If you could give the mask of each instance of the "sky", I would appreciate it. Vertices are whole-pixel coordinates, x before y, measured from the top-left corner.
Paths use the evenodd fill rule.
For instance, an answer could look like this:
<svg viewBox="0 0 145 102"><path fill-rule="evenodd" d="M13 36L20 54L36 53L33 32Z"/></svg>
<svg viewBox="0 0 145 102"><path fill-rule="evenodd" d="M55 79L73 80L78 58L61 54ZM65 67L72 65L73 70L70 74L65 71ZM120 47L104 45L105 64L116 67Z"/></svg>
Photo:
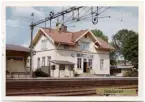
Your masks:
<svg viewBox="0 0 145 102"><path fill-rule="evenodd" d="M65 24L68 28L68 31L77 31L85 29L89 29L90 30L95 29L99 29L109 38L109 42L111 42L112 38L112 36L118 32L119 30L124 29L132 30L138 33L138 7L127 6L123 7L117 7L114 6L109 8L108 9L99 15L98 23L95 26L92 22L92 20L91 18L79 21L79 22L74 21L70 20L72 19L71 17L72 13L65 15L64 20L65 18L64 22L67 21ZM49 16L49 12L52 11L56 14L56 13L68 8L70 8L66 6L64 7L52 7L54 6L48 7L44 7L41 6L37 7L7 7L6 10L6 43L9 44L14 44L23 46L28 47L30 44L30 29L29 25L30 25L32 21L35 22L36 22ZM40 27L50 27L49 25L50 25L49 21L47 22L39 25L35 27L34 31L33 36L35 36L37 32ZM89 14L91 11L90 9L88 12L89 7L87 8L83 9L80 9L80 17L82 16L86 17L85 15ZM58 19L59 19L59 22L62 22L62 17L59 17L59 18L52 20L52 28L56 28L56 26L55 26ZM100 12L107 8L105 6L98 10ZM31 18L32 11L34 14L34 19L32 16ZM110 16L110 18L109 18L105 16ZM94 7L94 11L95 9L97 7ZM77 12L73 12L76 14L77 14ZM105 17L106 18L101 18L101 17Z"/></svg>

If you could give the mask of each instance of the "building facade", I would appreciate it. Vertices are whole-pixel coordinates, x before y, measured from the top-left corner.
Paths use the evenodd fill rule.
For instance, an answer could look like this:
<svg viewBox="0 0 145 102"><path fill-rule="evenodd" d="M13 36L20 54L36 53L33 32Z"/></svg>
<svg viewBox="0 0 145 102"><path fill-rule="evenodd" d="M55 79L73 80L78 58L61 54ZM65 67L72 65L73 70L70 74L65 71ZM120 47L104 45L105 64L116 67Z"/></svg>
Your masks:
<svg viewBox="0 0 145 102"><path fill-rule="evenodd" d="M95 37L91 31L87 30L83 30L76 32L70 32L58 29L40 28L37 33L33 40L34 49L36 53L33 57L33 70L35 70L39 68L50 75L50 77L74 77L76 73L78 75L85 73L88 73L96 75L109 75L110 73L110 66L109 51L115 48L113 48L113 47L99 37Z"/></svg>

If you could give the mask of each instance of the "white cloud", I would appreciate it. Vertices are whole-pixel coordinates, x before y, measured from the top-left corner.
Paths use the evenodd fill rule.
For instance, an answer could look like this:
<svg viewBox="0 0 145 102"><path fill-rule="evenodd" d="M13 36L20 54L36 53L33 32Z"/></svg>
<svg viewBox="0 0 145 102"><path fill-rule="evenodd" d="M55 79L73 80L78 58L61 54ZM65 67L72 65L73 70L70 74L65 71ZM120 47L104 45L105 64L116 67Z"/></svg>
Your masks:
<svg viewBox="0 0 145 102"><path fill-rule="evenodd" d="M29 47L30 43L30 40L29 40L25 42L20 46L26 47Z"/></svg>
<svg viewBox="0 0 145 102"><path fill-rule="evenodd" d="M13 16L20 17L24 17L28 19L32 20L31 15L33 11L34 14L34 18L35 20L39 20L45 17L45 15L43 11L37 10L32 7L15 7L12 12Z"/></svg>
<svg viewBox="0 0 145 102"><path fill-rule="evenodd" d="M19 20L15 20L9 19L7 20L6 21L6 25L12 27L19 27L20 25L20 21Z"/></svg>

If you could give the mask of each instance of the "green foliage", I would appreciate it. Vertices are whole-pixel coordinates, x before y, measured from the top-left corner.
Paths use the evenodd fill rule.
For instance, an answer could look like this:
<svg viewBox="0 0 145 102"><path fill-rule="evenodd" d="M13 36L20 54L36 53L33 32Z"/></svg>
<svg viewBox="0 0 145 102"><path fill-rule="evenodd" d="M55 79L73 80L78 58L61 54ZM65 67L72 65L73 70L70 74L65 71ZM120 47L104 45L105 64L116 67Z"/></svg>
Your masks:
<svg viewBox="0 0 145 102"><path fill-rule="evenodd" d="M135 68L138 68L138 34L137 34L133 36L128 39L128 41L126 41L125 45L124 43L123 55L127 57L125 58L130 61L131 61Z"/></svg>
<svg viewBox="0 0 145 102"><path fill-rule="evenodd" d="M138 34L135 32L131 30L123 29L119 31L114 35L113 34L112 44L115 49L115 52L117 56L123 56L123 57L125 60L126 62L126 60L131 61L135 68L138 68Z"/></svg>
<svg viewBox="0 0 145 102"><path fill-rule="evenodd" d="M110 65L117 65L117 57L116 50L111 50L110 53ZM113 44L114 43L110 43L110 45L111 45L115 48Z"/></svg>
<svg viewBox="0 0 145 102"><path fill-rule="evenodd" d="M133 70L133 71L126 72L124 75L124 77L138 77L138 71L137 70Z"/></svg>
<svg viewBox="0 0 145 102"><path fill-rule="evenodd" d="M92 33L97 37L99 37L103 39L103 40L108 42L108 37L104 35L104 34L101 30L97 29L93 30L92 29Z"/></svg>

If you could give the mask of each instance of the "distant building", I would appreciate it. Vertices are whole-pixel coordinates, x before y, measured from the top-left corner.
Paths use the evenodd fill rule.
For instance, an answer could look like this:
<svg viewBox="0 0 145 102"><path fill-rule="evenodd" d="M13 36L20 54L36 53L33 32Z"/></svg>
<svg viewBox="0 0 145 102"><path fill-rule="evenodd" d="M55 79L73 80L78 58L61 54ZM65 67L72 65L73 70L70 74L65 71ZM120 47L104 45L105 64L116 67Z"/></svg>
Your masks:
<svg viewBox="0 0 145 102"><path fill-rule="evenodd" d="M110 69L110 75L113 76L124 76L125 74L126 73L133 70L133 66L131 65L119 65L117 66L111 66Z"/></svg>
<svg viewBox="0 0 145 102"><path fill-rule="evenodd" d="M16 77L18 75L23 74L23 75L27 73L25 72L29 72L26 66L27 57L29 56L30 49L28 48L23 47L18 45L6 44L6 74L11 77Z"/></svg>

